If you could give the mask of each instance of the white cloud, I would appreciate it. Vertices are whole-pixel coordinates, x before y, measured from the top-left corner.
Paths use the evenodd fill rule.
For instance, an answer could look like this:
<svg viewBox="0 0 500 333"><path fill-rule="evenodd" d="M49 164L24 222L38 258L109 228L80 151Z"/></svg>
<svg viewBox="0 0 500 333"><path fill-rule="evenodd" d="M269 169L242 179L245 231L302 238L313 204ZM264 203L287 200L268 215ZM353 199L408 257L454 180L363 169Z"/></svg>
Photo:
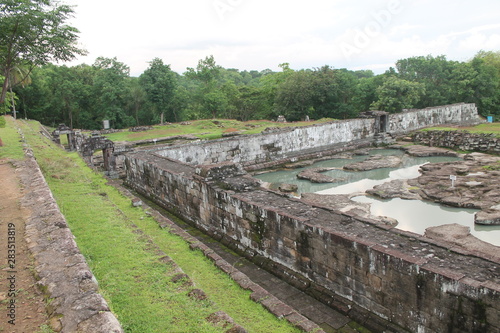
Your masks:
<svg viewBox="0 0 500 333"><path fill-rule="evenodd" d="M200 59L212 54L221 66L242 69L278 69L277 65L288 61L294 69L317 67L327 64L339 68L372 68L379 71L385 70L374 64L392 64L400 58L430 54L437 55L444 54L450 59L468 59L481 49L500 49L500 27L496 15L500 10L500 2L477 0L473 2L462 0L451 1L445 0L439 2L424 0L409 2L401 0L360 0L355 2L344 0L312 0L307 2L295 0L193 0L173 1L143 0L139 2L127 0L87 0L83 1L65 0L76 5L76 17L71 23L81 31L80 42L89 52L88 57L78 59L75 63L85 62L91 65L97 56L114 57L130 66L132 75L138 75L148 67L147 62L159 56L176 71L183 72L189 67L194 67ZM352 45L360 51L347 58L342 50L342 43ZM356 40L357 30L369 35L368 41ZM222 4L227 7L215 7Z"/></svg>
<svg viewBox="0 0 500 333"><path fill-rule="evenodd" d="M500 34L498 34L487 36L484 34L476 33L469 36L464 40L460 41L459 45L461 49L473 51L486 50L490 50L494 49L499 50L500 48Z"/></svg>

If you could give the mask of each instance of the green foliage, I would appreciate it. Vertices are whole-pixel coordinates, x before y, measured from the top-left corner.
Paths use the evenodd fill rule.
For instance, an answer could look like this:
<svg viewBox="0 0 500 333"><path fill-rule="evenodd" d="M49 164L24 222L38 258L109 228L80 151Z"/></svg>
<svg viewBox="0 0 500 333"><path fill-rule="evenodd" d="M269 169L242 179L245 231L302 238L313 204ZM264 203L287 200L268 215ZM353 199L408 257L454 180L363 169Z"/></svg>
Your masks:
<svg viewBox="0 0 500 333"><path fill-rule="evenodd" d="M483 168L491 171L499 171L500 169L500 162L495 163L497 164L483 166Z"/></svg>
<svg viewBox="0 0 500 333"><path fill-rule="evenodd" d="M40 326L38 331L35 333L55 333L54 329L53 331L52 329L49 325L45 324L44 324Z"/></svg>
<svg viewBox="0 0 500 333"><path fill-rule="evenodd" d="M4 77L2 90L0 96L0 104L4 102L8 88L14 86L14 80L10 75L16 67L30 67L43 65L53 61L65 61L72 60L76 55L86 53L76 46L78 30L66 24L67 20L73 15L73 10L71 6L63 5L56 1L50 0L34 0L30 1L18 0L0 2L0 72Z"/></svg>
<svg viewBox="0 0 500 333"><path fill-rule="evenodd" d="M398 113L405 108L418 108L463 102L476 104L481 115L500 115L500 53L481 51L471 60L466 62L450 61L443 56L422 56L398 60L395 67L380 75L375 75L370 71L354 71L327 66L311 69L293 70L288 63L279 64L281 71L242 71L232 68L227 69L218 65L212 55L200 60L195 68L188 68L182 76L174 72L158 58L152 60L147 70L138 78L130 77L128 67L116 59L98 58L93 66L83 65L72 67L48 65L35 68L30 75L32 83L22 88L15 88L14 93L19 99L16 106L22 114L54 127L61 123L84 129L101 129L103 119L109 119L114 128L160 123L163 114L165 121L174 122L212 118L226 118L244 121L259 119L276 119L281 114L289 121L298 121L308 116L312 119L329 118L342 119L355 117L361 112L374 108Z"/></svg>
<svg viewBox="0 0 500 333"><path fill-rule="evenodd" d="M22 160L24 157L23 147L20 136L15 126L15 120L10 117L0 116L0 139L2 140L3 146L0 147L0 159L7 158L17 160ZM2 129L2 122L4 125Z"/></svg>
<svg viewBox="0 0 500 333"><path fill-rule="evenodd" d="M376 89L378 100L372 104L372 108L393 113L398 112L406 108L413 108L417 103L425 90L424 85L417 82L413 82L402 79L395 76L388 76L384 81L384 83Z"/></svg>
<svg viewBox="0 0 500 333"><path fill-rule="evenodd" d="M154 113L158 116L166 114L166 121L179 121L179 117L176 112L174 95L177 84L175 73L171 70L169 65L165 65L161 59L155 58L150 62L150 66L146 70L139 78L140 87L145 90L145 96L149 102L152 108Z"/></svg>
<svg viewBox="0 0 500 333"><path fill-rule="evenodd" d="M493 134L500 137L500 122L494 123L485 123L481 124L471 127L463 127L459 128L453 127L433 127L420 130L423 131L431 131L435 130L442 131L455 131L459 130L464 131L471 133L482 134Z"/></svg>

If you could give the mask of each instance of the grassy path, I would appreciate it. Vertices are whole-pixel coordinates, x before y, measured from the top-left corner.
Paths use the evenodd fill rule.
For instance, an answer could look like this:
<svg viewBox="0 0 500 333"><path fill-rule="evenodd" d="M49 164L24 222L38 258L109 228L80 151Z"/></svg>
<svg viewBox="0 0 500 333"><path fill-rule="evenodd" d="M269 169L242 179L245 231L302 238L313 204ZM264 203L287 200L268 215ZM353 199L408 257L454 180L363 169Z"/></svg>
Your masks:
<svg viewBox="0 0 500 333"><path fill-rule="evenodd" d="M156 222L141 209L132 207L129 200L121 195L115 188L107 185L105 179L88 168L77 154L64 152L45 138L39 137L39 123L30 122L22 125L27 141L33 149L38 162L57 201L70 226L79 247L99 282L100 291L127 332L223 332L228 330L210 323L205 319L216 311L224 311L249 332L299 332L283 320L278 320L260 305L249 300L249 292L242 289L216 267L198 251L191 251L186 243L179 237L159 228ZM152 243L175 261L192 280L193 286L172 282L172 277L178 273L174 267L161 262L159 253L152 249ZM208 300L196 300L187 295L194 288L202 289L208 296Z"/></svg>

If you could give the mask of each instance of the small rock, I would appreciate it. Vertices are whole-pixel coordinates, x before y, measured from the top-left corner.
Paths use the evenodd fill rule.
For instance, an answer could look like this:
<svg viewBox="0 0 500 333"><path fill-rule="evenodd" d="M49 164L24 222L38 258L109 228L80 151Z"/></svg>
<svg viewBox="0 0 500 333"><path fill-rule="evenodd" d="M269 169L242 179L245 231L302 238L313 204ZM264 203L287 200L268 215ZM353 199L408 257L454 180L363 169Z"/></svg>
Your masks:
<svg viewBox="0 0 500 333"><path fill-rule="evenodd" d="M234 325L234 321L229 315L222 311L219 311L212 314L206 318L207 321L217 326L224 327L224 328L230 325Z"/></svg>
<svg viewBox="0 0 500 333"><path fill-rule="evenodd" d="M342 181L345 179L338 178L334 178L327 175L321 174L321 172L332 170L335 168L311 168L301 171L298 175L297 173L297 178L301 179L308 180L314 183L333 183Z"/></svg>
<svg viewBox="0 0 500 333"><path fill-rule="evenodd" d="M475 216L475 224L486 225L500 225L500 210L492 209L486 209L488 210L483 210L476 213Z"/></svg>
<svg viewBox="0 0 500 333"><path fill-rule="evenodd" d="M197 300L204 300L208 298L204 291L203 291L199 289L193 289L192 291L188 293L188 296Z"/></svg>
<svg viewBox="0 0 500 333"><path fill-rule="evenodd" d="M431 147L419 145L410 145L412 146L408 146L404 147L405 150L409 155L417 157L438 156L450 156L455 157L459 155L454 151L447 149L435 147Z"/></svg>
<svg viewBox="0 0 500 333"><path fill-rule="evenodd" d="M282 183L284 184L280 184L278 188L281 192L290 193L299 191L298 190L298 186L294 184L288 184Z"/></svg>
<svg viewBox="0 0 500 333"><path fill-rule="evenodd" d="M246 329L239 325L236 325L227 331L225 332L228 333L248 333L248 331Z"/></svg>
<svg viewBox="0 0 500 333"><path fill-rule="evenodd" d="M345 165L344 168L345 170L354 171L364 171L376 169L381 168L393 168L399 166L402 162L401 158L395 156L373 155L366 159L366 160Z"/></svg>
<svg viewBox="0 0 500 333"><path fill-rule="evenodd" d="M132 206L135 207L139 207L143 205L143 204L142 200L138 199L139 198L136 198L132 199Z"/></svg>

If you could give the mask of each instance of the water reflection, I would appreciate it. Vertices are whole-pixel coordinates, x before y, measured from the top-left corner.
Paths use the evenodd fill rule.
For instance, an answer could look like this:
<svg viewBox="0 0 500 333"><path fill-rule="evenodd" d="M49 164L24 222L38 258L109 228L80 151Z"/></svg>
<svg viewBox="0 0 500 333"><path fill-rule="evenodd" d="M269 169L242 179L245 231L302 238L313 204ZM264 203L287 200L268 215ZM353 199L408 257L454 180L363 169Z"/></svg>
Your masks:
<svg viewBox="0 0 500 333"><path fill-rule="evenodd" d="M426 228L439 225L455 223L469 227L471 230L471 234L480 239L495 245L500 246L500 227L494 226L479 226L474 224L474 214L479 210L469 209L460 209L438 205L438 204L416 200L405 200L397 198L386 200L379 200L374 198L363 196L359 196L352 199L356 201L371 204L371 211L373 215L384 216L389 216L399 221L397 228L403 230L414 232L420 234L424 234Z"/></svg>
<svg viewBox="0 0 500 333"><path fill-rule="evenodd" d="M360 172L346 171L342 169L344 165L365 160L369 156L354 156L350 159L332 159L318 162L307 168L317 167L334 167L339 169L327 171L322 173L334 178L345 179L337 183L318 184L312 183L306 180L300 180L295 176L306 168L302 168L290 170L282 170L258 175L254 177L270 183L285 183L298 185L299 189L299 193L306 193L317 192L321 194L338 193L351 193L365 190L390 179L404 179L414 178L419 176L418 170L420 165L431 162L440 162L455 161L459 158L449 157L413 157L406 155L401 150L389 149L378 149L370 151L370 155L378 154L385 155L396 155L402 157L402 165L398 168L384 168Z"/></svg>
<svg viewBox="0 0 500 333"><path fill-rule="evenodd" d="M366 191L376 185L395 179L411 179L419 176L419 167L426 163L455 161L459 158L447 157L410 157L397 150L388 149L386 150L372 150L369 154L399 155L404 159L400 168L386 168L360 172L349 172L341 169L346 164L364 160L368 156L356 156L351 159L335 159L318 162L309 167L336 167L340 169L324 172L325 174L335 178L344 178L344 181L334 184L315 184L305 180L298 180L295 176L305 168L272 172L255 176L264 181L272 183L286 183L299 185L299 193L315 192L321 194L347 194ZM478 210L453 208L416 200L403 200L398 198L389 200L379 200L371 197L359 196L356 201L371 203L371 211L373 215L393 217L399 221L397 228L422 234L428 227L451 223L455 223L467 226L471 229L471 234L484 241L500 246L500 226L482 226L474 224L474 213Z"/></svg>

